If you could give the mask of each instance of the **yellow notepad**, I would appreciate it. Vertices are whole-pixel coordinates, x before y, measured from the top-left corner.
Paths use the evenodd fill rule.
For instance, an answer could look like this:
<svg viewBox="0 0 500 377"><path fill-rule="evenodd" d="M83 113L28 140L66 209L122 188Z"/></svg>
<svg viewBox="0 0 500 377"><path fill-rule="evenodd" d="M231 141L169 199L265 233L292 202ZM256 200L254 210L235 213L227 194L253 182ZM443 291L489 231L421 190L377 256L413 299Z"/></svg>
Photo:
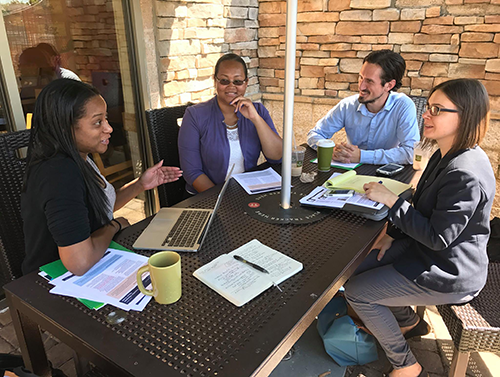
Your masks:
<svg viewBox="0 0 500 377"><path fill-rule="evenodd" d="M412 186L389 178L361 175L357 175L356 171L352 170L332 178L326 181L323 186L329 189L345 189L354 190L360 193L364 193L363 184L371 182L380 182L391 191L398 196Z"/></svg>

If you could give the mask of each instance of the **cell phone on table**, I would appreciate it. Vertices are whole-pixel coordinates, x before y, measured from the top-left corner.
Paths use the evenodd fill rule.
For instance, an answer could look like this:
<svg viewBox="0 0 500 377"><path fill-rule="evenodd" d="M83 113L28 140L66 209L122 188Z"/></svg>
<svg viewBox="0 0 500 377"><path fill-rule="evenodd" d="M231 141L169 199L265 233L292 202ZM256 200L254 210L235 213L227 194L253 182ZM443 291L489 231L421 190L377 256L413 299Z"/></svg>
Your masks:
<svg viewBox="0 0 500 377"><path fill-rule="evenodd" d="M351 197L353 194L354 196L354 190L342 189L333 189L335 190L330 190L326 195L330 197Z"/></svg>
<svg viewBox="0 0 500 377"><path fill-rule="evenodd" d="M404 169L404 166L397 164L393 163L389 163L377 169L376 172L377 174L385 176L392 176Z"/></svg>

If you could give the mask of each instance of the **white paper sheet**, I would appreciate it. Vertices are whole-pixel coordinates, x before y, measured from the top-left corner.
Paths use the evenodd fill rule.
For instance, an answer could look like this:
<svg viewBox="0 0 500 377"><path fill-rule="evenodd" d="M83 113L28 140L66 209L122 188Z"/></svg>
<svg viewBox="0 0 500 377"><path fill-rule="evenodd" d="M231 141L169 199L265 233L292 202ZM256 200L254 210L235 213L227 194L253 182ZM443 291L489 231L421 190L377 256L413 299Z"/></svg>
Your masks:
<svg viewBox="0 0 500 377"><path fill-rule="evenodd" d="M242 187L249 195L259 194L261 193L273 191L281 189L281 176L277 173L271 168L260 171L240 173L232 176Z"/></svg>
<svg viewBox="0 0 500 377"><path fill-rule="evenodd" d="M347 198L343 198L328 196L330 190L322 186L318 186L310 193L299 200L301 204L320 207L337 208L342 208L345 204Z"/></svg>
<svg viewBox="0 0 500 377"><path fill-rule="evenodd" d="M108 249L99 262L90 269L87 273L82 276L73 275L70 271L49 282L56 287L50 289L50 293L86 299L113 305L124 310L133 310L142 311L151 298L151 296L147 296L141 293L137 286L136 273L139 268L147 263L148 258L138 254L112 249ZM143 283L146 288L150 289L151 287L149 274L143 274Z"/></svg>
<svg viewBox="0 0 500 377"><path fill-rule="evenodd" d="M361 165L363 164L359 163L344 163L336 161L332 161L331 163L331 167L335 167L344 169L348 170L352 170ZM309 161L312 163L318 164L317 163L317 158L314 159Z"/></svg>
<svg viewBox="0 0 500 377"><path fill-rule="evenodd" d="M383 207L382 203L372 201L365 196L356 192L350 197L333 197L328 195L330 190L322 186L318 186L310 193L299 200L301 204L319 207L336 208L343 208L346 203L352 204L358 206L379 210ZM329 179L330 179L341 174L339 173L334 173Z"/></svg>

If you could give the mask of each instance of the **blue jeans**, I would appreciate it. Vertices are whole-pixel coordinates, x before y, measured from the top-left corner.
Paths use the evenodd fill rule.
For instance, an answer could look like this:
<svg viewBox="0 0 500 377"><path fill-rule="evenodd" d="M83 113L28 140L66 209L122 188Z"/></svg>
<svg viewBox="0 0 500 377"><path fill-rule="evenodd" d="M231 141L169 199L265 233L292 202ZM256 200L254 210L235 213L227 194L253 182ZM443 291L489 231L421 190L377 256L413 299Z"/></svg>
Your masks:
<svg viewBox="0 0 500 377"><path fill-rule="evenodd" d="M409 240L395 240L380 262L376 260L378 250L373 250L367 257L345 285L345 297L360 318L377 339L385 352L388 359L395 369L407 367L417 362L402 333L400 327L415 325L419 320L417 314L411 309L410 305L416 305L420 306L464 303L469 301L478 293L465 294L443 293L434 291L421 286L408 279L395 270L392 263L402 254L409 251L408 246Z"/></svg>

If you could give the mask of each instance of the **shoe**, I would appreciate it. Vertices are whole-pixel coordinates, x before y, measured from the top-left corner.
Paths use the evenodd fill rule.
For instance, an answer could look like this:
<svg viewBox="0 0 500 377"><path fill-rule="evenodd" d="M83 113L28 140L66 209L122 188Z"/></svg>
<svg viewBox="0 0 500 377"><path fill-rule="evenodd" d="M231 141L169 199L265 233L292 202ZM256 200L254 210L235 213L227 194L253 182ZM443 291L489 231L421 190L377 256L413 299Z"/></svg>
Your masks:
<svg viewBox="0 0 500 377"><path fill-rule="evenodd" d="M414 337L423 336L429 334L431 329L430 328L429 324L422 318L420 318L420 320L417 325L406 333L404 334L404 338L406 339L410 339Z"/></svg>

